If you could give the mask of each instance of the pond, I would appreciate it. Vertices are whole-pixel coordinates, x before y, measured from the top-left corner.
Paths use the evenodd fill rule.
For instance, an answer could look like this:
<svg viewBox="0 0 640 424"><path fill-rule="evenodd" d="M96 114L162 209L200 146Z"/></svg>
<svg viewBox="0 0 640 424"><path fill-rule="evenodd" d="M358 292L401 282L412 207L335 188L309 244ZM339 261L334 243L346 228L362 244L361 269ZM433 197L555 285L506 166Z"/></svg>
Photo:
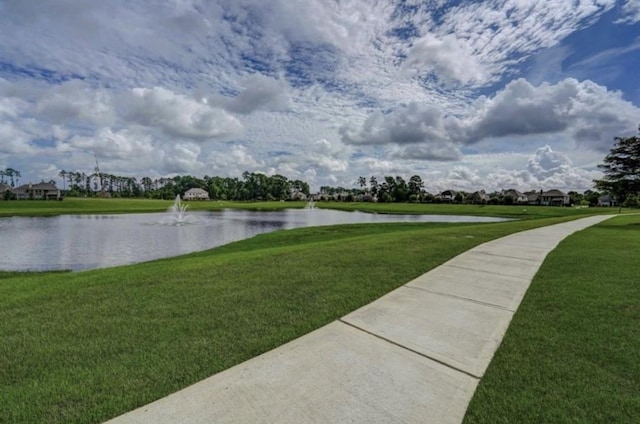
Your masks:
<svg viewBox="0 0 640 424"><path fill-rule="evenodd" d="M249 238L261 233L304 227L353 223L412 222L498 222L506 219L482 217L433 215L395 215L346 212L324 209L288 209L274 212L263 212L236 210L225 210L217 212L188 212L183 222L177 222L172 214L76 215L64 215L53 217L18 217L0 218L0 270L82 270L136 263L208 249L235 241Z"/></svg>

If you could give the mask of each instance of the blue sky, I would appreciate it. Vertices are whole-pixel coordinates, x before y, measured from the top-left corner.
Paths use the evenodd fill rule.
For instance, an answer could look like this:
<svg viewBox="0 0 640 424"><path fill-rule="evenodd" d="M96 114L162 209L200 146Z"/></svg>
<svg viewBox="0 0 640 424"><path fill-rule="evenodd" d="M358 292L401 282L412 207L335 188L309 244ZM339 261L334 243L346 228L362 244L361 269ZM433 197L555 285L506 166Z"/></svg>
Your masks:
<svg viewBox="0 0 640 424"><path fill-rule="evenodd" d="M640 0L547 1L511 0L466 1L284 0L64 1L49 0L25 1L0 0L0 168L18 168L24 182L56 179L61 170L93 172L95 154L104 173L157 178L179 174L241 176L243 171L279 174L309 182L314 190L323 185L355 187L358 176L420 175L431 193L447 189L477 190L558 188L585 191L600 174L596 168L613 143L613 137L636 134L640 118L640 86L636 76L640 63Z"/></svg>

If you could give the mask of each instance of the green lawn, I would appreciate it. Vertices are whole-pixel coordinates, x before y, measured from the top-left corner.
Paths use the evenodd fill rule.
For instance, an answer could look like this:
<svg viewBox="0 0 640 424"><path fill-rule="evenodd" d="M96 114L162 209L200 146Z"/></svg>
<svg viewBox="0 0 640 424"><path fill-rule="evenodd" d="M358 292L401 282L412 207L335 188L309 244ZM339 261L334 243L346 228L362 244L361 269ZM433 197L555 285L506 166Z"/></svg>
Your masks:
<svg viewBox="0 0 640 424"><path fill-rule="evenodd" d="M614 208L574 208L527 206L436 204L402 203L328 202L316 202L317 207L350 211L355 210L378 213L464 215L504 217L522 219L543 218L561 216L582 216L603 213L614 213L618 210ZM141 212L164 212L174 203L168 200L133 199L66 198L62 201L0 201L0 217L18 215L39 216L69 214L136 213ZM213 201L201 202L187 202L189 210L217 210L232 208L267 211L288 208L303 208L307 202L243 202Z"/></svg>
<svg viewBox="0 0 640 424"><path fill-rule="evenodd" d="M618 208L588 207L556 207L521 205L478 205L456 204L436 204L400 203L332 202L330 203L319 203L320 206L341 210L357 210L381 213L423 214L491 216L521 219L532 219L562 216L569 216L578 217L597 214L609 214L618 212Z"/></svg>
<svg viewBox="0 0 640 424"><path fill-rule="evenodd" d="M490 224L380 224L309 228L265 234L208 251L136 265L75 273L0 273L0 422L17 423L101 422L170 393L316 329L377 298L473 246L513 232L569 220L586 213L613 211L608 209L489 207L449 205L361 204L329 204L386 213L447 213L509 216L536 219ZM170 201L102 199L66 199L62 202L0 202L0 214L114 213L166 210ZM305 205L286 202L259 203L191 202L192 209L238 207L262 210ZM611 231L613 241L619 233Z"/></svg>
<svg viewBox="0 0 640 424"><path fill-rule="evenodd" d="M639 423L640 416L640 215L628 215L610 220L569 237L549 255L531 285L503 341L479 386L467 412L464 423Z"/></svg>
<svg viewBox="0 0 640 424"><path fill-rule="evenodd" d="M373 300L477 244L516 231L570 219L559 218L490 224L409 224L355 225L292 230L266 234L205 252L130 266L74 273L46 273L38 274L0 273L0 420L12 423L101 422L170 393L316 329Z"/></svg>

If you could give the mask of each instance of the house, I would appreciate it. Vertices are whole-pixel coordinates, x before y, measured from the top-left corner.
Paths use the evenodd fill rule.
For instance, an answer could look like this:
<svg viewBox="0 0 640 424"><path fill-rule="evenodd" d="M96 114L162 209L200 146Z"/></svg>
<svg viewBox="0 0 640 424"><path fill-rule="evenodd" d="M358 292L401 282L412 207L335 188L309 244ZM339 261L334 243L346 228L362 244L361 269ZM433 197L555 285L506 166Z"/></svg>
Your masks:
<svg viewBox="0 0 640 424"><path fill-rule="evenodd" d="M182 197L183 200L209 200L209 196L208 192L203 189L199 188L190 188L192 189L187 190Z"/></svg>
<svg viewBox="0 0 640 424"><path fill-rule="evenodd" d="M332 200L342 202L348 201L352 200L352 194L346 191L342 191L339 193L337 193L332 196Z"/></svg>
<svg viewBox="0 0 640 424"><path fill-rule="evenodd" d="M30 199L37 200L61 200L62 198L61 191L51 182L40 182L42 183L32 184L31 183L22 185L14 189L14 192L18 200L26 200Z"/></svg>
<svg viewBox="0 0 640 424"><path fill-rule="evenodd" d="M541 198L542 190L538 191L533 190L535 191L531 191L523 193L523 194L527 196L527 203L530 205L539 205L541 201Z"/></svg>
<svg viewBox="0 0 640 424"><path fill-rule="evenodd" d="M479 204L487 204L490 199L489 195L483 190L481 190L473 193L466 198L466 203Z"/></svg>
<svg viewBox="0 0 640 424"><path fill-rule="evenodd" d="M559 190L554 189L541 193L540 196L541 201L540 204L547 206L570 206L570 197L566 194Z"/></svg>
<svg viewBox="0 0 640 424"><path fill-rule="evenodd" d="M290 197L292 201L304 201L308 200L308 198L306 194L301 191L293 190Z"/></svg>
<svg viewBox="0 0 640 424"><path fill-rule="evenodd" d="M618 206L618 202L616 200L612 195L608 194L598 198L597 205L598 206L610 207L614 206Z"/></svg>
<svg viewBox="0 0 640 424"><path fill-rule="evenodd" d="M510 190L505 190L502 192L503 198L510 197L513 199L513 203L520 204L524 204L529 203L529 198L526 194L522 193L517 190L513 189L508 189Z"/></svg>
<svg viewBox="0 0 640 424"><path fill-rule="evenodd" d="M455 199L458 192L454 190L446 190L442 192L441 192L439 196L442 202L447 203L453 203Z"/></svg>

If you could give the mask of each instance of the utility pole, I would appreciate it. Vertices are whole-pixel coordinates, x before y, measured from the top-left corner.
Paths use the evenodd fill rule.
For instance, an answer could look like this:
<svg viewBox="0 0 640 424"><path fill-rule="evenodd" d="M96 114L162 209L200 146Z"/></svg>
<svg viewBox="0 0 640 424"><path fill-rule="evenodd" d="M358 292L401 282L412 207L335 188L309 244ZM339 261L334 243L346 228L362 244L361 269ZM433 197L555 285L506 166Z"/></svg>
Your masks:
<svg viewBox="0 0 640 424"><path fill-rule="evenodd" d="M95 170L96 174L98 177L100 184L100 192L101 194L104 190L103 189L103 182L102 175L100 172L99 165L96 153L94 152L94 156L96 165Z"/></svg>

